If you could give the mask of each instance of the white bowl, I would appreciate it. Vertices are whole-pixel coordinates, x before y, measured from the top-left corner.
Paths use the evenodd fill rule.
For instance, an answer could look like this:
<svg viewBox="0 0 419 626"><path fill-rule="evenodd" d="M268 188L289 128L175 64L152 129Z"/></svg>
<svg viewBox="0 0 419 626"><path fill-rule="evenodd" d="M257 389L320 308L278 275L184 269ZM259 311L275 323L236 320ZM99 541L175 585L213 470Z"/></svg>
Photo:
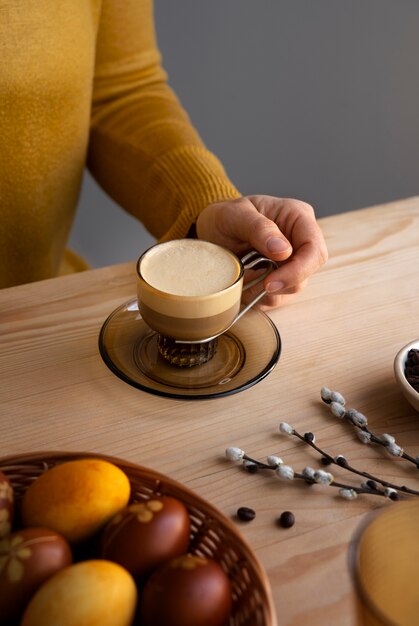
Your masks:
<svg viewBox="0 0 419 626"><path fill-rule="evenodd" d="M410 384L406 379L404 371L408 353L410 349L419 349L419 339L416 339L400 349L395 358L394 363L394 372L396 380L402 392L411 405L419 412L419 393Z"/></svg>

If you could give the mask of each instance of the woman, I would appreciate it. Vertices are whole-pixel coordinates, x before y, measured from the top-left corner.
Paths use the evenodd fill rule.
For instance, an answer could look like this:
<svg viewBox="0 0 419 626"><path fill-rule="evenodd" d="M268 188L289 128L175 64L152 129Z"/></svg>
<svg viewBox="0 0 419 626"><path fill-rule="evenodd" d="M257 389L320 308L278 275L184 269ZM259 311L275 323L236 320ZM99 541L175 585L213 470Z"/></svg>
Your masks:
<svg viewBox="0 0 419 626"><path fill-rule="evenodd" d="M159 240L195 235L229 247L239 254L250 246L276 260L284 262L264 286L271 293L265 300L265 306L278 306L284 294L297 292L308 277L325 262L327 255L325 243L310 206L296 200L259 196L243 197L229 179L217 158L206 149L167 82L156 43L151 0L63 0L59 3L48 0L0 0L0 286L4 287L54 276L62 272L83 268L83 262L65 248L77 204L83 170L86 164L98 182L121 206L143 222L146 228Z"/></svg>

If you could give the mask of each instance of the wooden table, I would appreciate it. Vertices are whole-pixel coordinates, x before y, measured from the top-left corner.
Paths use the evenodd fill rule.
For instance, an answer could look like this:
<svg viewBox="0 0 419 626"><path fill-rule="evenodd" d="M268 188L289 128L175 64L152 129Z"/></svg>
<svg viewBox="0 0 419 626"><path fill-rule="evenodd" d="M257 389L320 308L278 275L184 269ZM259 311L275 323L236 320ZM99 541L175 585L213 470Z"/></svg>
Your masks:
<svg viewBox="0 0 419 626"><path fill-rule="evenodd" d="M382 448L361 445L350 426L334 418L318 396L323 384L344 394L349 405L366 414L375 433L392 432L411 455L419 454L419 416L402 396L393 378L393 358L400 347L419 336L419 197L321 219L331 259L292 303L269 314L281 333L283 352L275 369L258 384L236 395L208 400L175 400L145 393L124 383L110 372L98 354L98 333L106 316L135 294L134 264L125 264L0 291L0 356L1 390L0 425L1 455L44 450L92 451L117 456L154 469L184 483L218 507L227 517L233 517L239 506L250 506L257 512L256 520L239 526L269 574L280 625L353 625L353 598L347 566L348 542L364 514L376 506L396 506L381 498L365 495L350 503L337 496L337 489L317 485L310 487L299 481L285 483L263 473L249 474L223 457L226 446L238 446L261 461L274 452L295 468L320 465L318 455L303 443L279 434L278 424L285 420L301 432L314 431L318 444L333 454L345 454L355 466L413 486L418 480L412 465L386 455ZM293 510L297 522L291 529L280 529L274 522L283 510ZM358 485L358 478L336 467L335 476Z"/></svg>

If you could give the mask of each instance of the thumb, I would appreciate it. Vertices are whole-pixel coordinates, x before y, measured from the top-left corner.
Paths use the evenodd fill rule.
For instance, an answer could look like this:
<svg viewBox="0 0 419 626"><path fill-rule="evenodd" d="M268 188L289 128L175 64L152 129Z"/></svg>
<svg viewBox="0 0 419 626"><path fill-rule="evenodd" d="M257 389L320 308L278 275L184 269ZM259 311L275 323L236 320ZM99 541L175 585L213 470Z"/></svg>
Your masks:
<svg viewBox="0 0 419 626"><path fill-rule="evenodd" d="M277 261L283 261L290 257L292 253L292 248L291 244L281 231L274 221L263 215L253 206L242 206L240 211L233 213L230 219L230 228L234 231L235 235L262 254L262 255Z"/></svg>

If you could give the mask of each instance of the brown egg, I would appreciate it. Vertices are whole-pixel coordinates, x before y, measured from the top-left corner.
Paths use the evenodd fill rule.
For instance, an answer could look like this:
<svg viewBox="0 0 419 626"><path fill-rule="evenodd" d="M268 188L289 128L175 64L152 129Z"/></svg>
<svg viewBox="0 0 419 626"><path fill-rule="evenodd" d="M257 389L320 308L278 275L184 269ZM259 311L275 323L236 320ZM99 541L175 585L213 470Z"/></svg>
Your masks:
<svg viewBox="0 0 419 626"><path fill-rule="evenodd" d="M214 560L192 555L184 555L174 559L158 568L151 576L144 587L141 608L141 622L142 626L216 626L224 626L231 612L232 600L232 594L231 585L228 577L220 566Z"/></svg>
<svg viewBox="0 0 419 626"><path fill-rule="evenodd" d="M130 505L114 517L105 529L102 538L102 557L118 563L127 569L133 576L138 578L146 574L163 562L186 552L188 548L190 532L190 519L186 507L177 499L167 496L153 498L147 502Z"/></svg>
<svg viewBox="0 0 419 626"><path fill-rule="evenodd" d="M14 511L14 492L11 483L4 473L0 471L0 539L10 533L12 528Z"/></svg>
<svg viewBox="0 0 419 626"><path fill-rule="evenodd" d="M27 528L14 533L0 540L0 623L19 616L34 593L44 582L59 570L72 563L72 555L69 545L63 537L51 530L39 528Z"/></svg>

